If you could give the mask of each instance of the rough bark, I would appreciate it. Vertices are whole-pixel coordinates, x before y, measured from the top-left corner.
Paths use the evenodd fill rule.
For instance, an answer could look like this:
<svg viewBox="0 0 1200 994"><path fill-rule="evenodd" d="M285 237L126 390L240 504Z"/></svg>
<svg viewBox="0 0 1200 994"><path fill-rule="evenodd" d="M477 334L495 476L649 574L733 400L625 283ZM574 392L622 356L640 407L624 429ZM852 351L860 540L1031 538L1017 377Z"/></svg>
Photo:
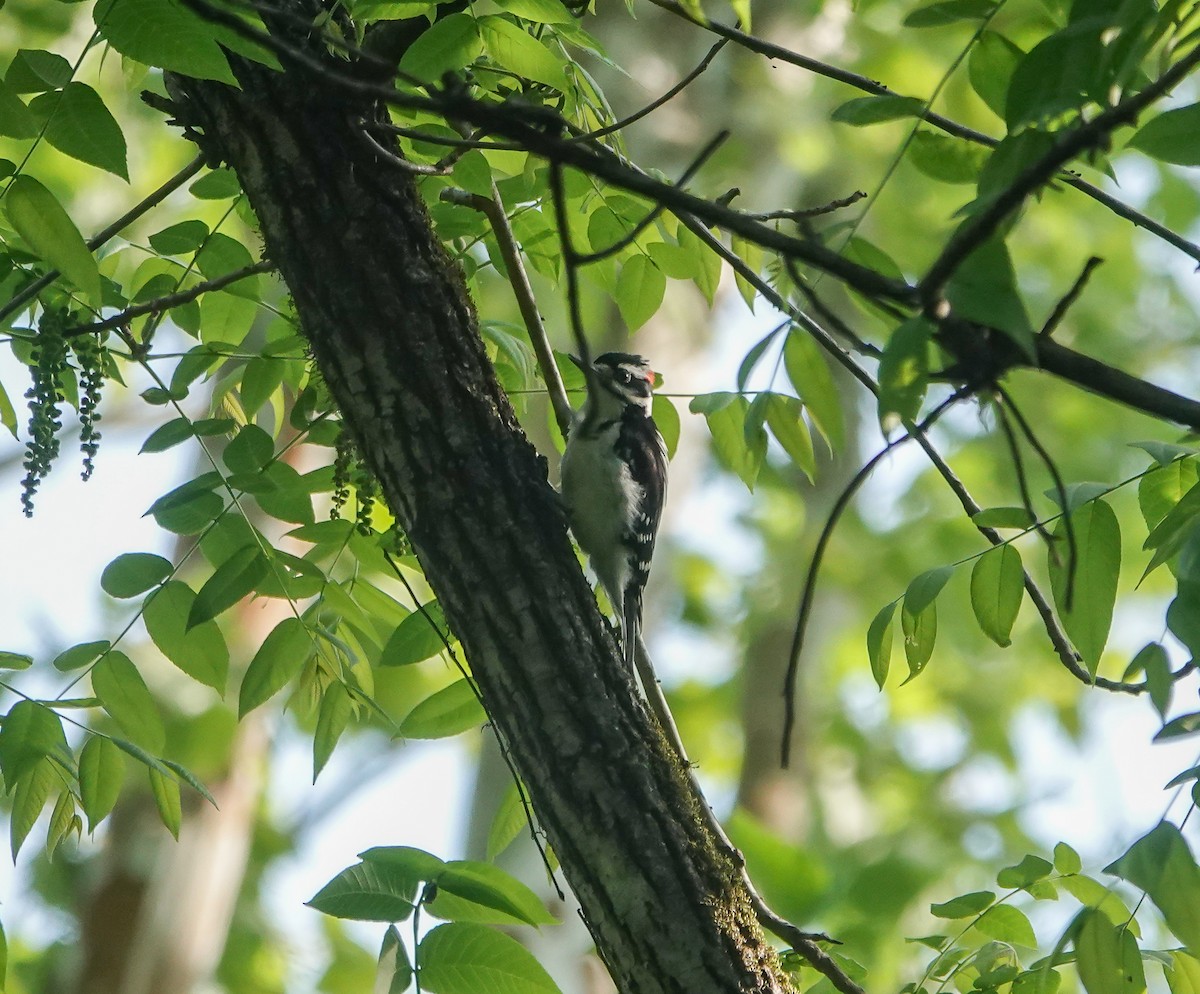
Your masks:
<svg viewBox="0 0 1200 994"><path fill-rule="evenodd" d="M172 88L187 101L180 117L204 134L205 151L233 166L261 222L266 251L286 281L314 356L366 460L375 472L462 644L496 729L504 736L618 988L631 994L788 991L791 986L759 929L734 865L704 826L686 777L649 721L569 544L564 518L538 455L525 439L488 361L461 274L441 248L411 176L377 155L359 136L356 121L375 113L300 68L278 74L252 65L237 66L242 89L177 77Z"/></svg>

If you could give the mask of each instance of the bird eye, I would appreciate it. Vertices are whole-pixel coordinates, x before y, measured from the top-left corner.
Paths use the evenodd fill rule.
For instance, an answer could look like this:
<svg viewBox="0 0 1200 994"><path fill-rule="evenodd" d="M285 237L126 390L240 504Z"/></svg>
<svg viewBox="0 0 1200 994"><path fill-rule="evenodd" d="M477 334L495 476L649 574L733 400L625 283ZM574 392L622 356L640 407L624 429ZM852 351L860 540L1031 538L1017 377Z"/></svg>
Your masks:
<svg viewBox="0 0 1200 994"><path fill-rule="evenodd" d="M628 384L632 382L632 374L626 369L622 368L618 370L617 376L621 383Z"/></svg>

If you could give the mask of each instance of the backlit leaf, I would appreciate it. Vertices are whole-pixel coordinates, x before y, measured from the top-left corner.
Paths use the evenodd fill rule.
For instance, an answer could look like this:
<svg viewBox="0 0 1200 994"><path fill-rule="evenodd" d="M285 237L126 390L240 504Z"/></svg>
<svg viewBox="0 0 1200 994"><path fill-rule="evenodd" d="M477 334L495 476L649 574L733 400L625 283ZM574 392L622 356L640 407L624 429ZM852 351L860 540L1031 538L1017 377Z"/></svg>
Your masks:
<svg viewBox="0 0 1200 994"><path fill-rule="evenodd" d="M274 695L296 676L315 651L314 641L303 621L295 617L288 617L279 623L266 638L250 663L242 680L239 696L239 717L244 716Z"/></svg>
<svg viewBox="0 0 1200 994"><path fill-rule="evenodd" d="M1011 544L992 548L977 560L971 572L970 593L972 609L981 631L1002 648L1011 644L1010 634L1024 596L1024 573L1019 553Z"/></svg>
<svg viewBox="0 0 1200 994"><path fill-rule="evenodd" d="M461 923L446 923L432 930L422 939L419 948L422 987L434 994L478 994L483 991L499 994L561 994L557 986L531 952L510 936L482 925Z"/></svg>
<svg viewBox="0 0 1200 994"><path fill-rule="evenodd" d="M118 650L111 650L99 661L91 672L91 680L94 691L106 710L130 739L154 753L161 752L165 741L165 733L158 709L142 677L127 656Z"/></svg>
<svg viewBox="0 0 1200 994"><path fill-rule="evenodd" d="M401 737L422 739L447 737L475 728L487 720L487 716L469 679L463 678L438 691L415 706L400 724L397 734Z"/></svg>
<svg viewBox="0 0 1200 994"><path fill-rule="evenodd" d="M1057 561L1052 557L1049 566L1053 596L1065 629L1091 673L1095 674L1111 625L1121 558L1120 528L1115 514L1105 501L1096 500L1078 507L1071 516L1078 556L1076 564L1071 607L1067 609L1065 602L1067 583L1067 552L1064 521L1055 528Z"/></svg>
<svg viewBox="0 0 1200 994"><path fill-rule="evenodd" d="M101 285L97 263L76 226L53 194L37 180L25 175L13 179L7 188L4 200L12 226L36 254L59 271L84 294L93 306L99 307L101 303Z"/></svg>

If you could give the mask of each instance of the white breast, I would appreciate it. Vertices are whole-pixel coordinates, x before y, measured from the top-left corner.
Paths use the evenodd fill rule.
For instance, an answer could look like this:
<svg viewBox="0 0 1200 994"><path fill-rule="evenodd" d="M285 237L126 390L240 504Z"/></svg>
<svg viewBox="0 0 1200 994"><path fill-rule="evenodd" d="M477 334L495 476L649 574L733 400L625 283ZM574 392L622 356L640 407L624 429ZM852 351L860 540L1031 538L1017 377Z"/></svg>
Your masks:
<svg viewBox="0 0 1200 994"><path fill-rule="evenodd" d="M620 424L612 424L596 435L588 438L580 430L573 434L564 454L561 467L562 491L573 533L584 552L588 554L593 569L603 585L619 618L629 571L628 552L623 543L626 526L642 496L641 489L631 478L627 467L616 459L614 449Z"/></svg>

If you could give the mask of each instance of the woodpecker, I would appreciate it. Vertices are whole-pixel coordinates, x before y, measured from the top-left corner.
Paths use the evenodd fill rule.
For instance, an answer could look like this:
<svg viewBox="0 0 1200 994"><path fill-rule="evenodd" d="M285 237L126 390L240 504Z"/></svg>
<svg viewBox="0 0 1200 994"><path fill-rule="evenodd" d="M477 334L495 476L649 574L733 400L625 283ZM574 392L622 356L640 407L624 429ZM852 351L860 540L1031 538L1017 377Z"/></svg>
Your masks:
<svg viewBox="0 0 1200 994"><path fill-rule="evenodd" d="M597 357L589 367L572 356L587 379L587 398L573 420L561 466L562 493L573 533L605 590L619 621L626 664L634 665L641 634L642 594L649 572L666 493L668 460L665 444L651 415L652 391L656 377L643 357L627 353L611 352Z"/></svg>

